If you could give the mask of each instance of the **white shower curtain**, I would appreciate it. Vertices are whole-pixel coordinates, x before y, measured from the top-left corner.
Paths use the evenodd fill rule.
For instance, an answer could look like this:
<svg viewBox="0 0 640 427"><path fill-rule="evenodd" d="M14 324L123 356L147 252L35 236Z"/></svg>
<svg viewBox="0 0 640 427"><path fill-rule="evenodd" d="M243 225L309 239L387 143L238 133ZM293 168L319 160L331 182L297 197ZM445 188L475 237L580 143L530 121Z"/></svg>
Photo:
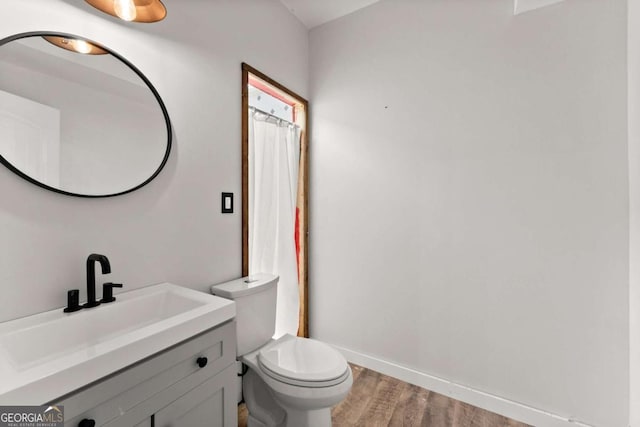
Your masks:
<svg viewBox="0 0 640 427"><path fill-rule="evenodd" d="M275 274L279 276L277 295L276 327L274 337L278 337L286 333L296 335L298 330L299 298L297 257L294 237L300 150L300 133L299 128L279 121L258 112L250 111L249 124L249 273L253 274L262 272Z"/></svg>

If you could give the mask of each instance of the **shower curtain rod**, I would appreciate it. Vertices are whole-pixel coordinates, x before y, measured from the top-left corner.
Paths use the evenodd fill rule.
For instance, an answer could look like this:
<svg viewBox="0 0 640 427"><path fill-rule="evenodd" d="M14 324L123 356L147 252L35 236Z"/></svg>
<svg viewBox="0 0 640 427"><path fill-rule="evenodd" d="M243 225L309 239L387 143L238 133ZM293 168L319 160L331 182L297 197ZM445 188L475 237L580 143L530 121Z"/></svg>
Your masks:
<svg viewBox="0 0 640 427"><path fill-rule="evenodd" d="M297 124L286 120L267 112L263 110L257 108L253 106L249 106L249 109L260 113L272 118L276 119L281 122L287 123L294 126L298 128L301 126Z"/></svg>

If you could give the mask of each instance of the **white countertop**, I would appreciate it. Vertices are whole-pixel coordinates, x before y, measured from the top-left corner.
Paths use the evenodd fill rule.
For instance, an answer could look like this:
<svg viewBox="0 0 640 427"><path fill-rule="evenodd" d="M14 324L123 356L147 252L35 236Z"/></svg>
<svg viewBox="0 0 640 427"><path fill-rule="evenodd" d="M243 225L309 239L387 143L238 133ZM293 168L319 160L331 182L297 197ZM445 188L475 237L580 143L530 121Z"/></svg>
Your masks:
<svg viewBox="0 0 640 427"><path fill-rule="evenodd" d="M167 283L163 283L115 295L117 301L72 313L64 313L62 308L6 322L0 324L0 405L41 405L47 403L209 329L216 327L234 318L236 313L235 305L232 301L201 292Z"/></svg>

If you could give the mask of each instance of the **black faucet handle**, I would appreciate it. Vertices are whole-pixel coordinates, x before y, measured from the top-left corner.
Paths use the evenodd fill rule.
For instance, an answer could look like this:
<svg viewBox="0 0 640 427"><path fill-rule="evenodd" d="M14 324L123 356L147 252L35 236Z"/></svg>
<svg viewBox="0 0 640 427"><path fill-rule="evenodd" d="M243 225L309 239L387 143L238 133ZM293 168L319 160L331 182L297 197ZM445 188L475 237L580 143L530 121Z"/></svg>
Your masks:
<svg viewBox="0 0 640 427"><path fill-rule="evenodd" d="M83 308L79 303L79 289L74 289L67 292L67 307L63 311L66 313L74 312L82 309Z"/></svg>
<svg viewBox="0 0 640 427"><path fill-rule="evenodd" d="M116 299L113 295L113 288L122 288L124 284L120 284L108 282L103 284L103 297L101 301L99 302L103 303L107 303L115 301Z"/></svg>

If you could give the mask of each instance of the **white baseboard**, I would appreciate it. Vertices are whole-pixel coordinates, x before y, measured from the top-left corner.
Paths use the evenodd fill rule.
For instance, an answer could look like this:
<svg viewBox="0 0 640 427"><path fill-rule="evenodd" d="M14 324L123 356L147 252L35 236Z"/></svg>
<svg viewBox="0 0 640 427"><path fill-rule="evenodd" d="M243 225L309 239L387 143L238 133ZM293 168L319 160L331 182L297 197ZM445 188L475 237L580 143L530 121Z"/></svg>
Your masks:
<svg viewBox="0 0 640 427"><path fill-rule="evenodd" d="M427 374L383 360L337 346L333 346L343 354L348 361L361 366L444 395L533 426L556 427L593 427L593 426L560 416L516 402Z"/></svg>

